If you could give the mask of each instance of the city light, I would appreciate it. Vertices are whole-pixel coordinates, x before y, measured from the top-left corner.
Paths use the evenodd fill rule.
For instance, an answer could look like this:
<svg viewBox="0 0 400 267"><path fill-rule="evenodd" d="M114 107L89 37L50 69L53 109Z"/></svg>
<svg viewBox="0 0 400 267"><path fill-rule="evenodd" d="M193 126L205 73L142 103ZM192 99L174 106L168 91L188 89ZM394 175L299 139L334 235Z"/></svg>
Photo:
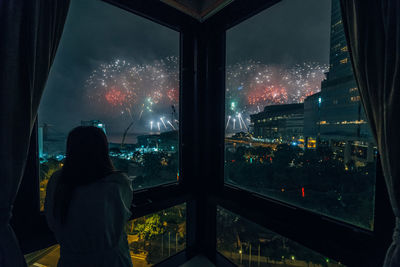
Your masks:
<svg viewBox="0 0 400 267"><path fill-rule="evenodd" d="M242 128L242 123L240 119L240 112L237 116L239 122L240 128L241 130Z"/></svg>
<svg viewBox="0 0 400 267"><path fill-rule="evenodd" d="M163 119L163 117L160 118L160 119L163 124L165 128L166 129L167 129L166 125Z"/></svg>
<svg viewBox="0 0 400 267"><path fill-rule="evenodd" d="M176 129L170 121L167 121L167 123L174 129L172 130L176 130Z"/></svg>
<svg viewBox="0 0 400 267"><path fill-rule="evenodd" d="M227 122L225 130L226 129L227 129L229 125L229 122L231 118L231 117L229 114Z"/></svg>

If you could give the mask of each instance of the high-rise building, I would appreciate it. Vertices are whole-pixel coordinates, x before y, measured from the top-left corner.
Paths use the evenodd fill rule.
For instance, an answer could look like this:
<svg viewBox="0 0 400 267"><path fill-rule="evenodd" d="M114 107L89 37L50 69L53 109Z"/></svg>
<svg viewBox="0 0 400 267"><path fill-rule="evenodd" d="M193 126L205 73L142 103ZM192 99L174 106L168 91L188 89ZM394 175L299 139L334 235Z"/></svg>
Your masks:
<svg viewBox="0 0 400 267"><path fill-rule="evenodd" d="M373 138L362 105L353 73L342 21L340 10L340 4L339 0L332 0L331 19L329 71L326 74L326 78L321 84L321 92L313 95L307 98L304 103L305 109L305 132L306 136L313 139L316 138L319 143L324 142L328 143L338 154L342 154L345 163L353 158L361 158L361 160L369 161L373 160Z"/></svg>

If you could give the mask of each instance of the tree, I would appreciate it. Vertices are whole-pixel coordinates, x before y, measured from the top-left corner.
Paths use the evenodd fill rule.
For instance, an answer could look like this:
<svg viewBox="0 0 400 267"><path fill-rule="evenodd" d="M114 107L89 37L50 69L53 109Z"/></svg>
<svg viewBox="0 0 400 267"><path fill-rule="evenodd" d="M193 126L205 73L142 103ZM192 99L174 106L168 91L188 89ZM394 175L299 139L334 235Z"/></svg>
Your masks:
<svg viewBox="0 0 400 267"><path fill-rule="evenodd" d="M260 158L264 158L271 155L272 152L270 148L268 147L267 147L260 146L256 147L254 152L257 157Z"/></svg>
<svg viewBox="0 0 400 267"><path fill-rule="evenodd" d="M40 180L41 182L46 181L46 185L47 183L47 182L55 171L59 170L62 166L62 162L59 161L54 158L50 158L47 162L41 164L40 169Z"/></svg>
<svg viewBox="0 0 400 267"><path fill-rule="evenodd" d="M134 227L135 231L137 231L140 240L145 239L143 240L148 240L152 238L157 235L161 234L164 232L164 228L160 219L160 216L157 214L152 214L154 215L147 216L137 219L137 220Z"/></svg>

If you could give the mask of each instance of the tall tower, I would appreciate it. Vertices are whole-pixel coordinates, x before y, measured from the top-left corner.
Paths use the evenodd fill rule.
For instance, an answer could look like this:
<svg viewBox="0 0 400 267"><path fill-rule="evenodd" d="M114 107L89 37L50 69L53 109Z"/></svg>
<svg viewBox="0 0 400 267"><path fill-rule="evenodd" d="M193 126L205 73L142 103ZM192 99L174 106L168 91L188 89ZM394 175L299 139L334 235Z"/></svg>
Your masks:
<svg viewBox="0 0 400 267"><path fill-rule="evenodd" d="M354 77L343 26L339 0L332 0L331 12L330 47L329 71L326 79L321 84L321 92L320 119L319 123L320 135L322 139L330 140L334 139L342 141L350 140L367 141L372 138L370 133L369 126L366 119Z"/></svg>
<svg viewBox="0 0 400 267"><path fill-rule="evenodd" d="M332 0L331 9L331 19L330 46L329 69L328 80L340 79L341 78L353 79L353 73L351 65L350 58L349 54L343 26L342 21L340 6L340 0Z"/></svg>
<svg viewBox="0 0 400 267"><path fill-rule="evenodd" d="M356 82L354 77L346 40L342 21L340 5L340 0L332 0L331 7L330 42L329 71L326 74L326 78L321 84L321 92L313 95L307 98L304 103L305 110L304 113L305 137L313 139L317 139L324 143L329 143L332 149L339 151L344 154L343 158L346 163L351 159L352 148L356 147L372 151L373 145L373 137L362 106ZM370 156L367 161L373 160Z"/></svg>
<svg viewBox="0 0 400 267"><path fill-rule="evenodd" d="M43 140L44 142L43 133L43 128L44 128L43 126L39 126L38 129L38 144L39 158L43 158Z"/></svg>

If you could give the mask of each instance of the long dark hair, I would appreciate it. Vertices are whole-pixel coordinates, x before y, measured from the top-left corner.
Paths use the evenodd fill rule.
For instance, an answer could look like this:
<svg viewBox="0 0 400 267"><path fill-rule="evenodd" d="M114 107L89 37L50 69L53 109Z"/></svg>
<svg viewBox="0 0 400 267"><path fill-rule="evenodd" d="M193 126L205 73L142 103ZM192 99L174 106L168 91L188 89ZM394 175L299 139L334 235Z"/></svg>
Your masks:
<svg viewBox="0 0 400 267"><path fill-rule="evenodd" d="M63 224L65 223L70 203L75 189L80 186L90 184L105 177L109 174L115 171L114 167L109 156L107 137L101 129L91 126L81 126L73 129L68 135L65 161L56 187L53 213L56 219Z"/></svg>

